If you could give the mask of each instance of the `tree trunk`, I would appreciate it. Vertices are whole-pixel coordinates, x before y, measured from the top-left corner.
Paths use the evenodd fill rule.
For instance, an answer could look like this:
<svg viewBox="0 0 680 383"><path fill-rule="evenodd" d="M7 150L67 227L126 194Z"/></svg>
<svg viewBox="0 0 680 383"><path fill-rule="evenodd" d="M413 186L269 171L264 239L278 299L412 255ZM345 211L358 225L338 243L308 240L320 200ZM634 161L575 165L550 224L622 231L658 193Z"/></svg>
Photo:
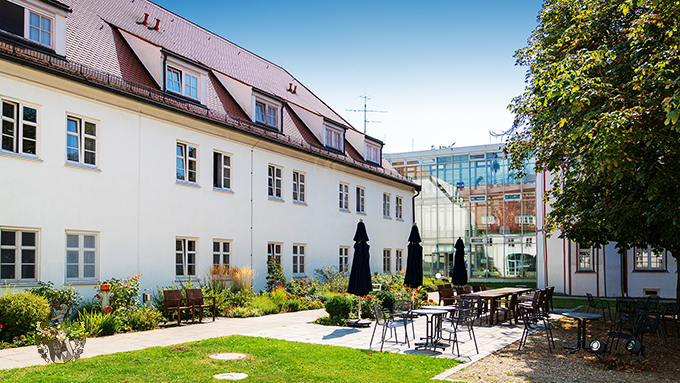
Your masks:
<svg viewBox="0 0 680 383"><path fill-rule="evenodd" d="M667 250L672 254L676 261L676 279L677 277L676 284L676 304L680 306L680 249L672 248L668 248Z"/></svg>

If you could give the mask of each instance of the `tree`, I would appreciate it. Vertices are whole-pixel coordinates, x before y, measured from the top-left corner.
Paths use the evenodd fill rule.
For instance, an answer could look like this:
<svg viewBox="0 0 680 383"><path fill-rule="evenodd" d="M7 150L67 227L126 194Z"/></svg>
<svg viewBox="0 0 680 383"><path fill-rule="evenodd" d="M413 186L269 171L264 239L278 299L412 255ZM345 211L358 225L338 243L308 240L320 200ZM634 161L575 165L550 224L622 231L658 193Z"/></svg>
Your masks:
<svg viewBox="0 0 680 383"><path fill-rule="evenodd" d="M553 210L547 216L546 231L561 230L561 236L586 245L600 246L616 240L620 253L627 248L647 246L670 251L677 262L680 255L680 73L679 46L680 0L546 0L527 46L516 52L517 64L528 66L525 92L513 100L509 108L516 116L512 127L508 132L507 149L512 157L511 168L522 174L522 166L529 157L535 156L536 172L547 171L554 175L550 191L546 195ZM680 273L675 298L680 302Z"/></svg>

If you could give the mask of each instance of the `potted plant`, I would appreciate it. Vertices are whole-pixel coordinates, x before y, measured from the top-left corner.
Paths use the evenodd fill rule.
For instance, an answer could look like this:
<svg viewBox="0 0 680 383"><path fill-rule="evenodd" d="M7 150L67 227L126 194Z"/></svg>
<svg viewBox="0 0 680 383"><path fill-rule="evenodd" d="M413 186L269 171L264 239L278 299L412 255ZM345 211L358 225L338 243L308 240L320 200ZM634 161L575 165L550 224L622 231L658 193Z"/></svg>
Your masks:
<svg viewBox="0 0 680 383"><path fill-rule="evenodd" d="M74 361L79 358L83 351L85 343L85 329L82 323L69 321L63 322L63 313L59 313L54 319L49 322L37 322L35 340L39 353L46 362L61 363L69 361Z"/></svg>

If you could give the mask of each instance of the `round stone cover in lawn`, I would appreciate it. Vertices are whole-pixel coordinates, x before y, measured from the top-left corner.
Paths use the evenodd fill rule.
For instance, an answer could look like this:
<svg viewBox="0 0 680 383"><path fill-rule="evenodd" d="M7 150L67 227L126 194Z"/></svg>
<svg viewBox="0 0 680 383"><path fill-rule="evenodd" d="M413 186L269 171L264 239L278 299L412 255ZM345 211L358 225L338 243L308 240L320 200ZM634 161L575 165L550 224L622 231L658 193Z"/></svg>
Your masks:
<svg viewBox="0 0 680 383"><path fill-rule="evenodd" d="M223 374L218 374L213 376L214 378L224 380L240 380L244 379L248 377L248 375L244 373L221 373Z"/></svg>
<svg viewBox="0 0 680 383"><path fill-rule="evenodd" d="M249 356L247 354L237 353L218 353L214 354L211 354L206 357L208 358L218 360L232 360L245 359Z"/></svg>

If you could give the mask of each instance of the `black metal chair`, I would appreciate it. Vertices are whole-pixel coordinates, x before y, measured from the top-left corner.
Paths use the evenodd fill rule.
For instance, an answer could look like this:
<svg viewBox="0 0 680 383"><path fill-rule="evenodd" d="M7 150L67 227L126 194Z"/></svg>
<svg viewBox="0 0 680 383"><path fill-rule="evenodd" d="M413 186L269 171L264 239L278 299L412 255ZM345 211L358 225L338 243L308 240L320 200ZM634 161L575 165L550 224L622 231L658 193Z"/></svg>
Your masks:
<svg viewBox="0 0 680 383"><path fill-rule="evenodd" d="M479 354L478 346L476 341L476 337L474 331L474 322L477 311L474 302L466 299L461 299L456 303L457 309L453 313L452 323L451 327L443 327L441 331L449 333L449 342L453 342L455 347L457 350L457 355L460 356L460 352L458 336L458 332L463 331L467 331L470 339L474 342L477 354ZM454 348L452 346L452 354Z"/></svg>
<svg viewBox="0 0 680 383"><path fill-rule="evenodd" d="M393 304L392 315L394 322L401 321L405 325L405 329L406 337L408 340L407 325L410 323L412 327L412 333L415 339L414 319L418 317L418 315L412 312L413 308L413 301L409 300L395 300Z"/></svg>
<svg viewBox="0 0 680 383"><path fill-rule="evenodd" d="M384 311L382 305L373 304L373 309L376 321L375 320L375 325L369 346L369 350L371 348L375 333L378 326L382 326L381 346L380 351L382 351L384 345L385 339L386 334L388 329L390 330L390 336L394 335L395 343L398 343L397 333L395 329L403 326L406 332L406 327L405 322L401 321L397 321L393 320L390 313ZM408 347L411 347L407 335L406 340Z"/></svg>
<svg viewBox="0 0 680 383"><path fill-rule="evenodd" d="M645 299L641 299L636 301L636 307L639 311L644 312L657 311L660 298L658 295L654 294L649 296Z"/></svg>
<svg viewBox="0 0 680 383"><path fill-rule="evenodd" d="M635 299L626 297L617 297L616 302L616 314L619 319L624 318L630 318L634 322L638 321L637 320L638 311Z"/></svg>
<svg viewBox="0 0 680 383"><path fill-rule="evenodd" d="M609 303L610 302L599 299L595 299L591 293L586 293L589 304L587 311L588 313L592 309L595 311L602 310L602 314L604 319L606 320L605 309L609 314L611 320L612 318Z"/></svg>
<svg viewBox="0 0 680 383"><path fill-rule="evenodd" d="M626 344L632 340L642 343L645 334L656 334L660 349L663 353L663 346L666 342L665 334L661 325L661 312L648 312L646 313L641 313L636 317L624 317L613 323L608 334L607 349L609 353L617 349L620 340L624 340ZM664 344L661 340L662 336L664 340ZM616 346L613 344L616 339Z"/></svg>
<svg viewBox="0 0 680 383"><path fill-rule="evenodd" d="M554 340L551 326L548 321L545 315L535 314L529 314L526 306L520 305L518 309L519 311L519 316L524 326L522 336L519 343L519 347L518 351L521 351L522 346L526 344L529 334L539 331L545 331L550 352L552 352L554 345Z"/></svg>
<svg viewBox="0 0 680 383"><path fill-rule="evenodd" d="M680 305L676 304L677 303L673 303L665 306L664 310L662 312L661 317L662 323L664 327L664 334L667 333L667 328L666 323L674 323L677 335L680 339L680 329L678 325L680 322Z"/></svg>

